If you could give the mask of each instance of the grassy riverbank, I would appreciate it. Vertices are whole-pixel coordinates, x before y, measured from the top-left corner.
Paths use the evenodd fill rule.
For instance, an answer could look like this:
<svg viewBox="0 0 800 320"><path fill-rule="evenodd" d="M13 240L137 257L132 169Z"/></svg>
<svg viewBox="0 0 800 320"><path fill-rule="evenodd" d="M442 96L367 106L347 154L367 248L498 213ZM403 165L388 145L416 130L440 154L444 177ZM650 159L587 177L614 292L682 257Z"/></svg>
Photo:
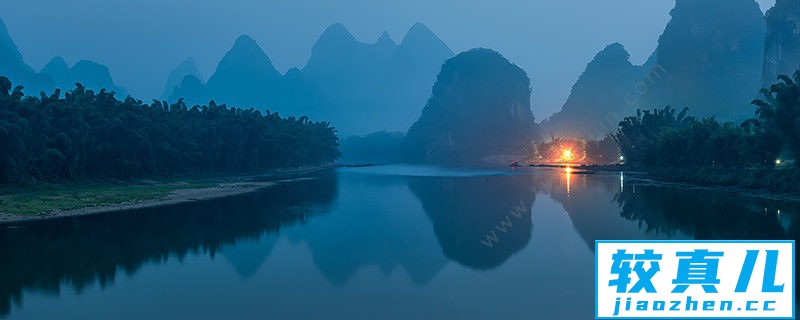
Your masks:
<svg viewBox="0 0 800 320"><path fill-rule="evenodd" d="M162 199L171 193L179 190L205 188L218 186L218 183L193 181L189 182L165 182L151 181L130 184L94 183L43 185L18 189L5 188L0 193L0 213L14 215L33 215L65 210L71 210L90 207L106 206L127 203Z"/></svg>
<svg viewBox="0 0 800 320"><path fill-rule="evenodd" d="M119 211L169 205L229 196L256 191L274 184L275 181L316 175L331 168L330 166L315 166L310 167L274 169L257 175L237 176L180 178L174 177L155 180L142 180L118 182L84 182L57 184L47 184L25 187L0 187L0 223L7 223Z"/></svg>

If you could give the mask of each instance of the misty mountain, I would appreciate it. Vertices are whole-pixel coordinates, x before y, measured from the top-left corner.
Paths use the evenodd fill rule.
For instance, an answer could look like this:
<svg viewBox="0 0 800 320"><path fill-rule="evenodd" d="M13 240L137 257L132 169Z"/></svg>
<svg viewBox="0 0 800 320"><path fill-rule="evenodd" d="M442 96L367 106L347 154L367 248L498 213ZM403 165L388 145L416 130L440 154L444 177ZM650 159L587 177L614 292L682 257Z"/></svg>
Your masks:
<svg viewBox="0 0 800 320"><path fill-rule="evenodd" d="M39 72L49 75L54 81L54 86L66 89L71 89L73 85L71 82L70 68L66 62L62 57L53 57Z"/></svg>
<svg viewBox="0 0 800 320"><path fill-rule="evenodd" d="M441 69L429 100L420 117L408 131L405 149L405 154L409 161L436 164L472 164L488 161L491 157L499 155L510 155L522 160L530 151L536 128L530 106L530 80L524 71L493 50L480 48L466 51L446 61Z"/></svg>
<svg viewBox="0 0 800 320"><path fill-rule="evenodd" d="M175 102L182 98L184 99L187 105L202 105L207 103L212 100L207 87L197 76L191 75L186 75L178 86L173 89L172 95L168 96L166 101Z"/></svg>
<svg viewBox="0 0 800 320"><path fill-rule="evenodd" d="M386 122L395 120L386 112L390 109L386 91L398 90L387 85L385 72L397 48L396 44L385 31L375 43L367 43L359 41L341 24L333 24L326 29L312 48L312 55L302 71L307 78L318 90L321 100L319 117L330 120L338 128L348 133L364 133L387 128Z"/></svg>
<svg viewBox="0 0 800 320"><path fill-rule="evenodd" d="M26 87L26 92L33 93L39 91L50 90L53 86L53 81L49 76L38 74L28 65L24 61L16 45L10 36L4 22L0 18L0 74L14 80L16 84L22 85Z"/></svg>
<svg viewBox="0 0 800 320"><path fill-rule="evenodd" d="M48 62L40 73L53 78L55 87L66 89L73 89L76 83L82 83L86 88L98 91L104 89L111 91L116 92L118 97L123 97L127 95L127 91L123 88L117 86L114 82L108 68L104 65L88 60L82 60L77 62L70 68L62 57L55 57Z"/></svg>
<svg viewBox="0 0 800 320"><path fill-rule="evenodd" d="M164 91L170 92L166 100L173 101L182 98L190 105L207 103L211 100L243 108L253 108L290 115L319 115L319 99L314 86L300 70L292 68L283 76L277 71L268 55L253 39L245 34L236 39L233 45L220 61L207 83L203 82L192 59L185 61L169 76L167 89L175 79L180 79L178 85Z"/></svg>
<svg viewBox="0 0 800 320"><path fill-rule="evenodd" d="M264 108L268 106L269 99L279 91L281 75L274 66L271 60L259 45L249 36L241 35L235 42L232 48L227 52L219 63L213 75L208 79L207 86L211 97L238 106Z"/></svg>
<svg viewBox="0 0 800 320"><path fill-rule="evenodd" d="M623 118L635 112L633 104L637 99L636 86L643 75L643 67L631 64L629 54L621 44L615 43L608 46L596 55L573 86L570 95L561 110L542 123L542 129L545 134L561 137L582 138L600 138L607 134L615 131L618 123Z"/></svg>
<svg viewBox="0 0 800 320"><path fill-rule="evenodd" d="M387 118L385 124L388 130L405 131L418 118L431 92L431 87L435 83L437 74L445 60L454 56L452 50L437 36L423 24L417 22L407 33L395 51L384 76L386 89L383 97L388 107L383 111Z"/></svg>
<svg viewBox="0 0 800 320"><path fill-rule="evenodd" d="M342 24L333 24L325 30L313 47L308 63L302 69L292 68L283 76L276 70L267 54L248 36L241 36L219 64L203 90L200 76L183 82L170 96L171 100L182 96L190 103L206 103L210 97L219 102L298 116L305 115L332 122L340 131L349 134L361 134L384 130L405 131L419 115L429 95L437 73L443 62L454 54L433 32L421 24L415 24L397 45L386 32L374 43L359 42Z"/></svg>
<svg viewBox="0 0 800 320"><path fill-rule="evenodd" d="M202 82L202 77L199 72L194 59L192 58L187 58L177 67L170 74L168 78L163 92L161 98L165 99L172 96L174 92L175 88L179 86L185 77L189 76L193 76ZM203 101L202 103L209 102L207 101Z"/></svg>
<svg viewBox="0 0 800 320"><path fill-rule="evenodd" d="M382 130L405 131L419 115L429 95L439 69L444 61L453 56L453 52L430 30L423 24L417 23L411 27L398 46L386 32L374 43L359 42L341 23L328 27L312 49L312 55L303 71L319 90L324 107L329 109L321 116L328 117L338 127L349 133L366 133Z"/></svg>
<svg viewBox="0 0 800 320"><path fill-rule="evenodd" d="M385 31L378 40L372 44L360 42L342 25L337 23L328 27L323 33L312 49L312 54L307 64L303 69L303 73L312 81L320 87L327 100L338 106L352 106L359 103L376 89L378 84L373 81L381 77L397 46Z"/></svg>
<svg viewBox="0 0 800 320"><path fill-rule="evenodd" d="M774 7L768 10L766 14L766 43L763 70L762 87L768 87L777 81L778 75L787 75L791 76L800 66L800 0L777 0Z"/></svg>
<svg viewBox="0 0 800 320"><path fill-rule="evenodd" d="M38 73L25 63L15 44L9 35L5 24L0 19L0 74L9 77L14 83L25 86L27 94L36 95L41 91L49 91L55 88L72 89L77 81L90 89L96 90L105 89L116 92L120 97L127 95L126 90L115 85L108 68L103 65L87 60L81 60L70 68L62 57L52 58L45 67Z"/></svg>
<svg viewBox="0 0 800 320"><path fill-rule="evenodd" d="M693 113L701 117L715 115L722 120L734 120L752 116L755 110L750 104L760 86L763 60L765 35L765 24L758 4L751 0L676 0L676 4L671 13L671 19L659 39L656 51L658 63L647 77L648 86L644 88L643 107L660 107L668 105L678 108L689 107Z"/></svg>

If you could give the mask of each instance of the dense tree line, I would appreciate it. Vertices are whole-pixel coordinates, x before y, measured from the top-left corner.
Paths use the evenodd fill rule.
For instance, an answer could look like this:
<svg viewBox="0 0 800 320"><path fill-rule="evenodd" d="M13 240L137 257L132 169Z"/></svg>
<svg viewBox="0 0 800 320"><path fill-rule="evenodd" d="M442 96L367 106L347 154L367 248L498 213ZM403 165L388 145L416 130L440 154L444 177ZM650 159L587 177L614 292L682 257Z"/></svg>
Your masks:
<svg viewBox="0 0 800 320"><path fill-rule="evenodd" d="M767 89L762 89L763 99L754 100L756 117L737 124L730 122L720 122L713 118L698 119L688 115L688 108L679 112L669 107L651 110L638 110L636 116L628 117L621 121L617 132L614 136L627 162L632 165L645 168L660 175L693 182L761 187L786 191L800 191L800 173L795 162L800 155L800 71L793 78L781 75L780 82Z"/></svg>
<svg viewBox="0 0 800 320"><path fill-rule="evenodd" d="M773 165L782 147L781 141L776 136L774 131L766 126L764 122L754 119L749 120L739 125L729 122L720 122L713 118L697 119L688 115L688 108L678 112L669 106L662 109L646 110L638 110L636 116L627 117L620 122L618 131L614 136L627 163L632 165L644 167L705 167L736 168L759 167Z"/></svg>
<svg viewBox="0 0 800 320"><path fill-rule="evenodd" d="M123 179L164 174L233 173L255 172L275 167L317 164L334 161L339 155L336 131L326 122L313 122L304 117L297 119L293 117L283 118L276 113L263 114L255 110L232 108L212 102L208 105L188 107L181 99L173 104L157 101L147 104L129 97L121 101L114 97L114 93L103 90L96 93L79 84L62 97L58 89L49 96L44 93L38 98L23 95L22 87L13 88L9 78L0 77L0 184L22 184L40 181L59 181L92 178L110 178Z"/></svg>
<svg viewBox="0 0 800 320"><path fill-rule="evenodd" d="M688 108L676 113L675 109L667 107L662 109L638 111L636 116L628 117L621 122L617 134L614 135L627 162L636 166L649 167L704 167L739 168L772 167L786 144L781 136L784 131L763 117L748 120L738 125L731 122L720 122L712 118L697 119L687 115ZM766 114L763 108L759 108L759 114Z"/></svg>

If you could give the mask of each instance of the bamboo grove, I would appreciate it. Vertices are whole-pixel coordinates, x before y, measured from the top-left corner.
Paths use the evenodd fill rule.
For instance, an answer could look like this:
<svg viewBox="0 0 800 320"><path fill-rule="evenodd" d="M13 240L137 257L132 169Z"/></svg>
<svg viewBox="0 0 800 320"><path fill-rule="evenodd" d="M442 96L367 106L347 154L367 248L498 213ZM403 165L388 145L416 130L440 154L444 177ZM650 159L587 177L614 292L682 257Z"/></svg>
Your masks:
<svg viewBox="0 0 800 320"><path fill-rule="evenodd" d="M54 182L93 179L125 179L176 174L207 174L250 173L278 167L312 165L331 162L340 156L336 131L329 123L309 121L306 117L282 117L278 114L247 109L231 108L211 102L207 105L189 107L181 99L173 104L154 100L150 105L129 97L121 101L114 97L114 93L103 90L96 93L79 84L72 90L62 95L58 89L49 95L42 93L40 97L25 96L21 85L13 89L9 78L0 77L0 184L20 185L41 182Z"/></svg>

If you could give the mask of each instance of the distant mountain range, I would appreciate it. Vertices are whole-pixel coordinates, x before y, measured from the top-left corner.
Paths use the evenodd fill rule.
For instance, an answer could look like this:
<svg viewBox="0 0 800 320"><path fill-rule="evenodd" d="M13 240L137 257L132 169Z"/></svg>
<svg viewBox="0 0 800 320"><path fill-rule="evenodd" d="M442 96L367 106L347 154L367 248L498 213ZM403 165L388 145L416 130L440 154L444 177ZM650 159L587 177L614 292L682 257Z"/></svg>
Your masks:
<svg viewBox="0 0 800 320"><path fill-rule="evenodd" d="M648 109L670 105L677 110L687 106L693 115L703 117L714 116L722 120L741 120L755 115L750 101L758 96L758 89L774 84L779 74L792 74L800 65L800 0L778 0L765 16L754 0L676 0L671 19L659 39L657 48L644 65L633 65L624 46L614 43L597 53L573 86L571 93L561 110L544 121L541 127L543 135L597 138L614 131L619 120L635 113L636 109ZM311 56L305 66L293 68L282 74L276 69L267 53L250 37L243 35L236 40L207 80L200 74L194 61L188 58L169 75L161 98L173 103L183 97L187 104L207 104L210 100L240 107L248 107L332 122L342 135L363 134L379 131L405 131L418 119L432 92L432 87L443 63L455 55L444 42L423 24L414 24L398 44L385 32L373 43L359 41L342 24L333 24L324 30L312 49ZM94 90L105 88L123 95L127 92L115 84L107 67L84 59L70 66L62 58L54 57L42 70L36 71L26 63L0 20L0 73L25 86L25 93L32 95L58 87L71 88L77 81Z"/></svg>
<svg viewBox="0 0 800 320"><path fill-rule="evenodd" d="M676 0L671 18L659 40L655 52L644 66L633 66L627 59L627 54L620 46L613 50L616 54L607 52L613 45L598 54L578 80L562 110L543 122L544 133L584 138L596 138L615 131L617 122L623 117L635 114L636 109L648 109L670 105L675 109L689 108L691 114L701 117L714 116L718 119L738 121L755 116L755 107L749 104L758 94L759 89L775 83L778 74L792 75L800 66L800 0L778 0L773 8L768 11L765 18L756 2L751 0Z"/></svg>
<svg viewBox="0 0 800 320"><path fill-rule="evenodd" d="M55 87L62 88L70 88L74 87L75 83L80 83L90 89L98 90L103 89L114 92L123 97L128 94L126 90L115 85L109 70L106 66L87 60L80 60L70 68L62 57L54 57L40 72L40 74L50 76L54 81Z"/></svg>
<svg viewBox="0 0 800 320"><path fill-rule="evenodd" d="M419 115L428 97L436 75L442 63L455 54L426 26L418 23L411 27L400 44L396 44L386 32L374 43L359 42L342 24L333 24L326 29L312 48L312 55L303 69L293 68L283 75L279 73L266 53L255 41L246 35L240 36L219 63L213 74L205 84L192 67L182 64L172 75L186 74L167 96L170 101L183 98L190 104L207 103L210 97L217 102L299 116L306 115L314 119L330 121L342 132L349 134L363 134L380 130L405 131ZM176 82L171 75L168 86Z"/></svg>
<svg viewBox="0 0 800 320"><path fill-rule="evenodd" d="M120 96L125 96L128 91L115 85L107 67L92 61L82 60L69 67L62 57L55 57L41 70L37 72L24 62L23 58L9 34L4 22L0 18L0 74L9 77L16 84L22 84L25 88L24 92L29 95L37 95L42 91L50 91L56 88L72 89L76 82L83 84L86 88L96 90L104 89L115 92Z"/></svg>
<svg viewBox="0 0 800 320"><path fill-rule="evenodd" d="M284 74L279 73L266 52L249 36L241 35L221 60L206 82L201 75L193 59L184 60L168 77L161 99L174 102L181 98L189 105L206 104L211 100L237 107L250 108L296 116L308 116L316 120L330 121L342 134L364 134L381 130L404 131L417 119L430 94L437 73L442 63L455 54L431 31L421 23L412 26L398 45L385 31L375 43L360 42L342 24L333 24L326 29L313 47L311 57L304 67L291 69ZM70 67L62 57L54 57L43 69L38 72L26 64L9 34L4 23L0 20L0 73L25 86L25 93L31 95L57 88L71 89L77 81L89 89L114 91L121 97L128 92L115 84L107 67L92 61L82 60Z"/></svg>

